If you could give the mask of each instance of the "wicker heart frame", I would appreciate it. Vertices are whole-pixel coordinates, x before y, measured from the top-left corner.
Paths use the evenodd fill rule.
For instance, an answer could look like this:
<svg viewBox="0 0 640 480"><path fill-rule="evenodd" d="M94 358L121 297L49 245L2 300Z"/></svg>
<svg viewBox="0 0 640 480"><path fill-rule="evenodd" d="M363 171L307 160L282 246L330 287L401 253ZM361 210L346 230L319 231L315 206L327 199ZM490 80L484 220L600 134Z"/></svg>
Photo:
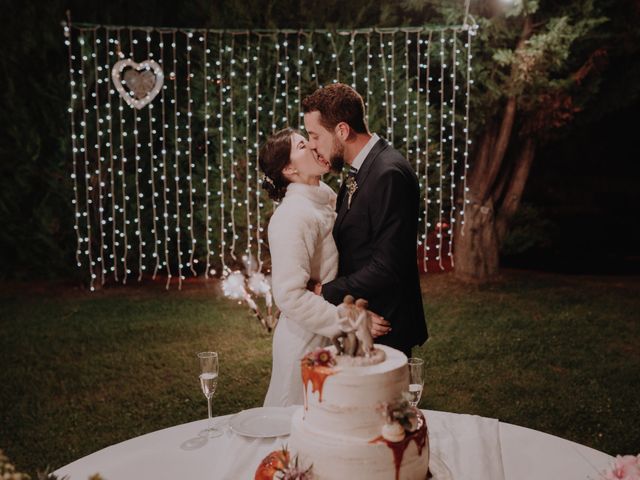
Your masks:
<svg viewBox="0 0 640 480"><path fill-rule="evenodd" d="M126 59L116 62L112 68L112 80L116 89L120 95L129 105L138 109L142 109L152 101L157 95L162 87L164 79L164 75L162 69L158 63L153 60L146 60L139 63L135 62L131 59ZM126 73L133 72L123 78L123 72L128 67L132 69ZM126 84L129 90L124 89Z"/></svg>

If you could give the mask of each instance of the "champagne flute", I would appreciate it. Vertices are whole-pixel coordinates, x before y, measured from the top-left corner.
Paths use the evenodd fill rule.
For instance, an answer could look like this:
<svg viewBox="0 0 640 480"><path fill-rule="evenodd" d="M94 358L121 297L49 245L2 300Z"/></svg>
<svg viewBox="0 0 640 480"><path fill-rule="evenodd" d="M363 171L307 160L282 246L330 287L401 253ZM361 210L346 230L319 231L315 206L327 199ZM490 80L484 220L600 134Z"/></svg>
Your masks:
<svg viewBox="0 0 640 480"><path fill-rule="evenodd" d="M212 414L212 398L217 386L218 378L218 354L215 352L201 352L197 354L200 365L200 374L199 376L201 388L208 402L208 412L209 426L200 433L211 438L221 436L224 432L213 425Z"/></svg>
<svg viewBox="0 0 640 480"><path fill-rule="evenodd" d="M408 362L410 378L409 385L409 403L415 407L419 403L422 393L424 385L424 361L419 358L409 358Z"/></svg>

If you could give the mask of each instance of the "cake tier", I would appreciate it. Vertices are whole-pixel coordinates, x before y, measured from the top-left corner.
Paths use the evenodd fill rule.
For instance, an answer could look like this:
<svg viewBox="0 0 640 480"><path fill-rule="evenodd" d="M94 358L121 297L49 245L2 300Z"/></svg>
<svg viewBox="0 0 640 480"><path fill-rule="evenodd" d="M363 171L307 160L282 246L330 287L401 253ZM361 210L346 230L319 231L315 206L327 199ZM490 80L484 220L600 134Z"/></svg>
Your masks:
<svg viewBox="0 0 640 480"><path fill-rule="evenodd" d="M377 480L426 480L429 461L429 449L428 436L424 439L425 445L419 453L418 442L408 441L405 448L401 450L391 448L383 441L375 441L379 432L373 437L366 440L355 440L337 435L324 435L308 429L307 423L303 418L302 408L293 415L289 446L292 453L298 455L302 466L313 465L314 480L358 479ZM396 470L396 460L400 462Z"/></svg>
<svg viewBox="0 0 640 480"><path fill-rule="evenodd" d="M334 435L346 440L355 440L368 441L380 434L384 419L382 415L377 409L381 403L397 400L403 392L408 391L408 380L407 358L402 352L386 346L375 345L386 353L386 359L382 362L374 365L355 367L338 366L333 369L337 373L327 376L324 380L321 390L313 392L311 383L305 386L307 395L307 409L304 416L306 430L317 434Z"/></svg>

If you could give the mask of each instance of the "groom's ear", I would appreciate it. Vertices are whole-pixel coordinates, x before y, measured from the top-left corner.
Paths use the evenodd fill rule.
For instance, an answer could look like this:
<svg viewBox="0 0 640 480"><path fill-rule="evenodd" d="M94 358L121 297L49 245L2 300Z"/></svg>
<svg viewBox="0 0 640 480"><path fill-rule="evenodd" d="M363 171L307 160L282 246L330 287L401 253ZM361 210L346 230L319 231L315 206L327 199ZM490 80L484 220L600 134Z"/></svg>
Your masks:
<svg viewBox="0 0 640 480"><path fill-rule="evenodd" d="M351 130L350 125L345 122L341 122L337 124L335 128L335 132L338 137L341 141L345 142L348 138L350 136Z"/></svg>

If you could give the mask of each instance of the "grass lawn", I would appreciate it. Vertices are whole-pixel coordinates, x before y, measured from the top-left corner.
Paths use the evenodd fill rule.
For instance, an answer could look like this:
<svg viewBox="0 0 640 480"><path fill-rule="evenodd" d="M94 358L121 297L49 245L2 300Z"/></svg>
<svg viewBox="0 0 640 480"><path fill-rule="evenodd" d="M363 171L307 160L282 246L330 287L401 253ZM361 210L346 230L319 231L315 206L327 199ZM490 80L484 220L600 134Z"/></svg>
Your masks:
<svg viewBox="0 0 640 480"><path fill-rule="evenodd" d="M214 283L187 284L184 291L164 291L160 286L110 288L91 294L72 288L4 284L0 296L0 445L20 470L32 473L49 465L56 468L104 447L154 430L206 417L206 401L199 389L196 352L211 349L219 352L222 372L214 401L215 416L261 405L269 381L271 340L245 308L218 296ZM500 282L482 287L459 284L449 275L431 275L422 280L431 339L413 353L426 359L426 383L421 408L477 414L548 432L611 453L638 453L640 449L640 295L640 278L566 276L507 270Z"/></svg>

